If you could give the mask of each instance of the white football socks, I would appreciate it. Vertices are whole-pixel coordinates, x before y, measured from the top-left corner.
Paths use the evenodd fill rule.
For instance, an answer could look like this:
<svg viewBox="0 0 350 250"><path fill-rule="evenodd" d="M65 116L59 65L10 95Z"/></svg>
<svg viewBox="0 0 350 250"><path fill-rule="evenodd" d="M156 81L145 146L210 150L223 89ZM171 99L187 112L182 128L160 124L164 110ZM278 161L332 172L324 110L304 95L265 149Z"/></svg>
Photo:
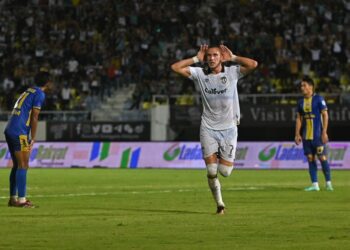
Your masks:
<svg viewBox="0 0 350 250"><path fill-rule="evenodd" d="M208 178L208 183L214 198L217 204L217 206L225 206L223 201L222 199L221 190L221 186L219 181L217 177L213 178Z"/></svg>

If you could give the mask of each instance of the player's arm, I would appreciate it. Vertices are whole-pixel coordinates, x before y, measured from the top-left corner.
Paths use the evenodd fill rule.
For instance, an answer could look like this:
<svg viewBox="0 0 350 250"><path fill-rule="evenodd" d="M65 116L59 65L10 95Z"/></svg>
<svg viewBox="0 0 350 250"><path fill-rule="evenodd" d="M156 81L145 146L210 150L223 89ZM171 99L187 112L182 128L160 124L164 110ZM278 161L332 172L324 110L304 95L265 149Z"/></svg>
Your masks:
<svg viewBox="0 0 350 250"><path fill-rule="evenodd" d="M328 128L328 122L329 120L328 113L327 109L324 109L321 113L323 125L321 138L322 138L322 141L324 144L328 142L329 141L327 132Z"/></svg>
<svg viewBox="0 0 350 250"><path fill-rule="evenodd" d="M189 66L195 63L199 62L203 62L206 50L208 49L208 45L202 45L201 44L200 49L195 57L190 58L181 60L171 65L171 69L175 72L185 77L189 77L191 75Z"/></svg>
<svg viewBox="0 0 350 250"><path fill-rule="evenodd" d="M30 147L31 149L36 139L36 135L38 123L39 117L40 109L36 108L33 108L31 114L30 120L31 132L31 138Z"/></svg>
<svg viewBox="0 0 350 250"><path fill-rule="evenodd" d="M234 61L240 65L240 72L244 75L251 73L251 72L257 68L258 64L258 62L252 59L244 57L238 56L237 55Z"/></svg>
<svg viewBox="0 0 350 250"><path fill-rule="evenodd" d="M220 45L220 47L223 57L223 61L232 61L240 65L240 72L244 75L251 73L251 72L257 68L258 64L258 62L252 59L245 57L238 56L233 54L231 50L227 47L223 45Z"/></svg>
<svg viewBox="0 0 350 250"><path fill-rule="evenodd" d="M301 113L297 113L296 123L295 130L295 141L296 145L299 145L301 143L302 139L301 134L300 136L300 132L302 125L302 119L303 119L301 115L299 114Z"/></svg>

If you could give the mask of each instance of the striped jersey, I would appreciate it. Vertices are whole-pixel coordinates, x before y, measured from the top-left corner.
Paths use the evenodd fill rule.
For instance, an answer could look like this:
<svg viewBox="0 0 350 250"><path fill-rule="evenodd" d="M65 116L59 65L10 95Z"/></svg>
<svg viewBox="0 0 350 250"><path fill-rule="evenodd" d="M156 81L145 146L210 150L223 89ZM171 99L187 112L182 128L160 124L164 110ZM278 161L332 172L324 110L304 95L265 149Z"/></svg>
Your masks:
<svg viewBox="0 0 350 250"><path fill-rule="evenodd" d="M5 129L5 133L12 135L28 135L30 131L30 119L31 113L33 108L41 109L45 99L45 94L40 87L34 87L33 88L29 88L24 92L20 96L17 100L15 104L10 118Z"/></svg>
<svg viewBox="0 0 350 250"><path fill-rule="evenodd" d="M321 138L322 131L323 125L321 113L323 110L327 110L327 106L325 101L323 97L315 93L312 97L308 98L302 98L298 100L297 107L297 111L302 118L302 136L304 140L313 140L317 138Z"/></svg>

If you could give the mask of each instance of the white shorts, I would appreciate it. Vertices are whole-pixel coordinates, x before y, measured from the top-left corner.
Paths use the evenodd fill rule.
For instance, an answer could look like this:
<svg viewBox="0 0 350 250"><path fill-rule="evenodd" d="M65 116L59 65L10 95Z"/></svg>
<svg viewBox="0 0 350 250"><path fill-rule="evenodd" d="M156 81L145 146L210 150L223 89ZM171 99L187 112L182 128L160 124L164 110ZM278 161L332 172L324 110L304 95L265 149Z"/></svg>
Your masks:
<svg viewBox="0 0 350 250"><path fill-rule="evenodd" d="M201 126L200 129L200 141L202 149L203 157L205 158L211 155L218 153L221 158L232 163L235 159L235 155L237 144L237 137L238 135L237 126L226 130L214 130Z"/></svg>

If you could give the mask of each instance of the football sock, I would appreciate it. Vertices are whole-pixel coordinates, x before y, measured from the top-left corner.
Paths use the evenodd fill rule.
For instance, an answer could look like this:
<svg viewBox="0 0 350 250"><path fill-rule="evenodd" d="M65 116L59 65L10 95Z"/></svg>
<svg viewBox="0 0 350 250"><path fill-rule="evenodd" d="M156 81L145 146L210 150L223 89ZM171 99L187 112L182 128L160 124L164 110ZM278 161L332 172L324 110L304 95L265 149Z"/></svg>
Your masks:
<svg viewBox="0 0 350 250"><path fill-rule="evenodd" d="M313 182L312 185L313 187L318 188L319 188L319 186L318 182Z"/></svg>
<svg viewBox="0 0 350 250"><path fill-rule="evenodd" d="M330 168L327 160L323 161L321 161L322 170L325 177L326 181L331 181L331 177Z"/></svg>
<svg viewBox="0 0 350 250"><path fill-rule="evenodd" d="M18 197L21 198L25 198L26 194L26 183L27 169L23 169L19 168L16 172L16 180L18 191Z"/></svg>
<svg viewBox="0 0 350 250"><path fill-rule="evenodd" d="M17 168L13 167L10 173L9 181L10 185L10 194L11 198L12 196L16 196L17 191L16 180L16 174Z"/></svg>
<svg viewBox="0 0 350 250"><path fill-rule="evenodd" d="M26 198L24 197L22 197L18 199L18 202L21 203L25 203L26 202Z"/></svg>
<svg viewBox="0 0 350 250"><path fill-rule="evenodd" d="M217 206L224 206L223 200L222 199L221 190L221 186L219 181L217 177L213 178L209 178L208 176L208 183L214 198L217 204Z"/></svg>
<svg viewBox="0 0 350 250"><path fill-rule="evenodd" d="M217 176L218 164L214 163L211 163L206 165L207 171L207 173L208 177L212 177L213 178Z"/></svg>
<svg viewBox="0 0 350 250"><path fill-rule="evenodd" d="M316 161L313 161L309 162L311 161L308 162L309 166L309 172L312 184L313 183L318 182L317 177L317 165Z"/></svg>

